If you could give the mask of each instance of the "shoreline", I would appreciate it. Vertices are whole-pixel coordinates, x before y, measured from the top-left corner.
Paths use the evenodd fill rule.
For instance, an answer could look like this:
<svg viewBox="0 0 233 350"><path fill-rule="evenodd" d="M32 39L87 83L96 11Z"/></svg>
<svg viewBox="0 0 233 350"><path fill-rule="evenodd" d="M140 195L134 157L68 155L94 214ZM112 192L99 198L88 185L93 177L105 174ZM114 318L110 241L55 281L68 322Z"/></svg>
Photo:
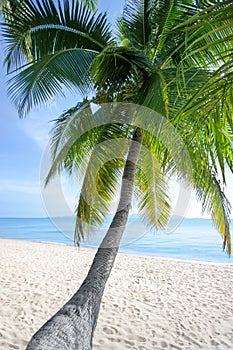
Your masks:
<svg viewBox="0 0 233 350"><path fill-rule="evenodd" d="M233 305L232 301L233 289L233 268L229 266L182 261L154 257L129 255L119 253L116 259L113 270L107 283L101 306L99 318L94 338L93 350L160 350L165 348L180 350L232 350L233 338ZM55 312L66 303L79 287L86 275L94 257L95 251L90 249L78 249L71 246L22 240L0 239L0 266L2 272L0 276L0 348L6 350L24 350L30 338Z"/></svg>
<svg viewBox="0 0 233 350"><path fill-rule="evenodd" d="M166 260L177 261L181 262L194 263L208 265L232 267L233 269L233 261L228 263L226 262L218 262L206 260L189 259L185 259L173 257L168 257L156 255L144 254L140 254L141 252L129 252L123 252L119 251L117 255L123 255L128 256L148 258ZM20 239L10 238L0 237L0 241L2 240L6 240L22 242L39 243L37 244L53 245L58 246L71 247L80 250L80 251L84 249L88 251L94 252L98 249L97 248L87 247L83 246L77 247L75 245L63 243L48 241L32 240L24 239ZM233 254L232 255L228 260L233 259ZM226 254L223 251L222 254Z"/></svg>

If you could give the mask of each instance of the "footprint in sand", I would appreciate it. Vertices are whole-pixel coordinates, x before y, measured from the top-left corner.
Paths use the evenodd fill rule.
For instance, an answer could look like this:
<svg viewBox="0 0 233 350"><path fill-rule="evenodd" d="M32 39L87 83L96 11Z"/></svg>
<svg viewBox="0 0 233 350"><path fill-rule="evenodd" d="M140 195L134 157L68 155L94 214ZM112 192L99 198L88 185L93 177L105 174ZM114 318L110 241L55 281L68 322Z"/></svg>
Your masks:
<svg viewBox="0 0 233 350"><path fill-rule="evenodd" d="M104 327L103 330L103 332L109 335L115 334L117 331L117 329L113 327Z"/></svg>

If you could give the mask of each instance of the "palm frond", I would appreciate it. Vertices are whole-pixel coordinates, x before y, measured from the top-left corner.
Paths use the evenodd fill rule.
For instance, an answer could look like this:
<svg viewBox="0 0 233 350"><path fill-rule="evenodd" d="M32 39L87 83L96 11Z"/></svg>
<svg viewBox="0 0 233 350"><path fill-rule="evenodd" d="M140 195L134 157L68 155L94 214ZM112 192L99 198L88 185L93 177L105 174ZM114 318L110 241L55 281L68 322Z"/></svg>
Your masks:
<svg viewBox="0 0 233 350"><path fill-rule="evenodd" d="M155 66L161 68L165 68L177 66L181 59L182 53L186 44L184 32L179 28L177 28L177 25L184 22L195 14L197 7L193 6L193 1L167 1L156 1L151 16L152 22L156 24L154 31L151 36L154 37L153 45L151 48L151 59Z"/></svg>
<svg viewBox="0 0 233 350"><path fill-rule="evenodd" d="M55 121L55 125L52 130L51 141L51 152L52 164L45 181L45 186L53 178L56 173L60 173L64 168L64 163L67 169L71 170L74 158L78 165L82 160L82 156L85 152L86 147L86 154L91 150L96 138L95 134L90 132L94 127L90 127L89 120L93 121L93 114L90 106L90 102L85 99L82 103L78 103L77 106L66 111ZM78 157L79 153L76 150L76 144L79 139L81 144L84 145L84 149L80 153L80 157Z"/></svg>
<svg viewBox="0 0 233 350"><path fill-rule="evenodd" d="M127 148L121 155L122 158L113 158L105 162L103 161L109 158L109 154L104 154L106 152L101 145L93 149L85 174L80 195L79 196L78 205L76 211L76 222L74 242L79 245L80 241L84 239L86 235L91 233L89 228L93 226L95 227L103 223L109 213L109 206L115 198L117 188L118 188L122 174L122 170L124 165L124 161L125 153L127 153Z"/></svg>
<svg viewBox="0 0 233 350"><path fill-rule="evenodd" d="M188 144L192 147L192 140L203 140L208 156L216 170L220 171L225 183L225 169L228 165L233 173L232 159L233 159L232 139L233 135L232 120L232 94L231 83L233 76L229 68L229 64L227 64L228 68L222 67L216 72L206 72L202 70L196 76L187 83L188 90L193 86L186 102L182 105L176 97L178 111L175 111L175 119L177 124ZM182 91L180 96L183 96Z"/></svg>
<svg viewBox="0 0 233 350"><path fill-rule="evenodd" d="M135 185L136 191L136 196L138 200L138 204L139 212L142 217L151 227L155 227L157 229L165 227L169 220L170 210L170 204L169 193L168 180L163 171L160 164L152 154L151 152L144 152L142 151L140 160L137 166L136 181Z"/></svg>
<svg viewBox="0 0 233 350"><path fill-rule="evenodd" d="M231 256L231 249L230 222L230 212L231 208L230 204L225 195L221 187L220 182L217 178L217 174L216 174L208 169L204 169L205 164L203 160L201 167L199 162L197 171L194 171L194 176L195 182L194 186L197 195L197 199L201 201L204 213L205 211L211 215L213 221L216 227L221 234L223 238L223 249L226 249L227 253Z"/></svg>
<svg viewBox="0 0 233 350"><path fill-rule="evenodd" d="M110 27L107 22L106 15L93 12L81 3L75 0L69 1L70 0L58 1L57 6L53 0L44 0L42 4L39 0L25 0L22 2L15 0L18 2L15 12L10 14L9 18L3 26L3 35L7 44L6 53L6 61L8 68L8 72L13 67L19 68L27 60L31 61L36 60L63 50L74 48L83 48L100 51L107 45L111 43L111 36Z"/></svg>
<svg viewBox="0 0 233 350"><path fill-rule="evenodd" d="M151 109L160 114L165 116L167 114L166 105L166 98L167 98L166 94L166 90L164 90L163 80L162 82L161 77L161 76L158 71L152 74L151 74L149 78L145 81L144 82L139 92L139 97L140 101L143 101L143 105Z"/></svg>
<svg viewBox="0 0 233 350"><path fill-rule="evenodd" d="M117 90L121 90L124 86L132 80L132 76L138 69L145 77L150 69L150 64L148 60L143 53L144 52L124 47L116 47L112 45L103 50L94 60L91 69L95 85L98 90L105 86L113 88L117 91Z"/></svg>
<svg viewBox="0 0 233 350"><path fill-rule="evenodd" d="M231 60L230 62L223 64L218 70L214 71L210 71L202 69L200 71L203 75L203 79L202 86L199 85L198 87L190 97L190 98L186 100L179 112L178 117L182 114L184 118L198 110L200 111L203 110L207 114L214 109L213 107L220 102L224 105L225 101L228 105L226 97L230 93L233 80L233 72L232 74L233 63ZM229 104L227 108L230 108Z"/></svg>
<svg viewBox="0 0 233 350"><path fill-rule="evenodd" d="M76 89L84 96L94 90L89 68L97 53L93 51L78 48L74 48L68 50L57 52L43 58L26 68L9 80L9 87L8 91L14 104L16 105L20 116L23 116L29 112L33 107L47 102L53 97L57 95L63 95L64 88L74 91Z"/></svg>
<svg viewBox="0 0 233 350"><path fill-rule="evenodd" d="M142 50L146 49L146 47L149 41L151 32L150 19L149 15L153 1L149 0L129 0L126 4L121 18L119 18L118 23L118 31L119 37L122 37L122 40L126 40L129 41L131 47L133 47L136 49Z"/></svg>
<svg viewBox="0 0 233 350"><path fill-rule="evenodd" d="M98 0L83 0L83 2L86 6L92 10L95 10L97 6L98 2Z"/></svg>
<svg viewBox="0 0 233 350"><path fill-rule="evenodd" d="M232 47L233 37L232 33L233 27L233 19L232 12L233 8L232 1L225 0L217 2L207 1L199 5L199 9L196 14L177 26L176 28L183 29L186 37L186 45L182 60L189 66L196 65L218 67L228 61L231 56L232 58Z"/></svg>
<svg viewBox="0 0 233 350"><path fill-rule="evenodd" d="M9 80L9 86L8 91L14 104L15 104L21 117L27 114L33 107L47 102L53 97L57 95L64 95L63 90L65 88L72 91L78 90L84 97L93 90L93 85L89 69L90 65L95 57L97 53L89 50L76 48L58 52L54 54L41 59L28 67Z"/></svg>
<svg viewBox="0 0 233 350"><path fill-rule="evenodd" d="M122 104L110 104L99 106L95 106L95 111L92 107L91 102L85 99L83 102L65 112L58 118L52 131L51 142L52 159L53 163L47 178L47 182L53 177L55 173L61 171L63 162L66 160L67 167L72 168L72 166L66 158L70 152L71 163L74 158L77 166L81 162L86 150L90 150L98 143L117 138L130 138L130 132L124 116L125 110L130 110ZM81 145L83 148L83 152L79 157L79 152Z"/></svg>

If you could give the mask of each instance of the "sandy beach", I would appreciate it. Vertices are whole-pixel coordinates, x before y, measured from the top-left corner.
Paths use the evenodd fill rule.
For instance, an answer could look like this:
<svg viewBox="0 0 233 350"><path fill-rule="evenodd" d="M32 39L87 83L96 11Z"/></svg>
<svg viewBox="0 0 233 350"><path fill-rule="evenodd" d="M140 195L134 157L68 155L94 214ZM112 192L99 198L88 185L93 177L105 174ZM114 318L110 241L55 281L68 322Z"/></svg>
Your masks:
<svg viewBox="0 0 233 350"><path fill-rule="evenodd" d="M94 350L160 350L164 349L191 350L201 349L210 350L218 350L233 349L233 266L184 261L147 257L141 257L119 254L105 291L94 341ZM12 240L6 240L0 239L0 262L1 266L0 287L0 350L25 349L26 345L33 333L69 299L79 286L86 274L94 255L94 251L82 248L78 250L73 247Z"/></svg>

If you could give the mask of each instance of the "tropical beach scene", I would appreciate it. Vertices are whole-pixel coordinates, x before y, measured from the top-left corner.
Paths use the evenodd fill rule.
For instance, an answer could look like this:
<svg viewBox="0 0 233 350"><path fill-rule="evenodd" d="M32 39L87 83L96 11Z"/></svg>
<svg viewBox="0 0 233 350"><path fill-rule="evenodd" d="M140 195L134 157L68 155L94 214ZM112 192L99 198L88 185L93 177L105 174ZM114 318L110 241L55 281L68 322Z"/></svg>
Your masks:
<svg viewBox="0 0 233 350"><path fill-rule="evenodd" d="M199 350L233 350L233 268L231 235L233 231L233 88L233 1L206 1L120 0L116 2L104 0L0 0L1 29L0 36L0 75L1 127L0 150L1 166L0 181L0 350L7 350Z"/></svg>

